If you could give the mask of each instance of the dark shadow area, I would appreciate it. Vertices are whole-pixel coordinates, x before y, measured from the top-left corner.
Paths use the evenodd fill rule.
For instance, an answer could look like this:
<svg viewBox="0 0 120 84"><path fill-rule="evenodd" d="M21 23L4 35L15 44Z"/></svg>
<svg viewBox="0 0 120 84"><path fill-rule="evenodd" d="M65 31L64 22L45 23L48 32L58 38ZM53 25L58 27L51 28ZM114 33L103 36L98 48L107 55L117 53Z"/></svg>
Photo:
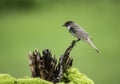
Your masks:
<svg viewBox="0 0 120 84"><path fill-rule="evenodd" d="M5 10L14 9L30 9L36 6L34 5L37 5L36 0L0 0L0 10L4 10L7 9Z"/></svg>
<svg viewBox="0 0 120 84"><path fill-rule="evenodd" d="M54 4L59 3L67 4L68 3L72 1L73 0L66 1L68 0L49 0L51 1L47 0L0 0L0 10L25 10L35 8L50 7ZM75 3L76 1L82 3L82 2L87 3L92 3L97 2L99 1L93 0L90 1L88 0L83 1L85 0L74 0ZM118 0L109 0L115 3L119 3L120 1Z"/></svg>

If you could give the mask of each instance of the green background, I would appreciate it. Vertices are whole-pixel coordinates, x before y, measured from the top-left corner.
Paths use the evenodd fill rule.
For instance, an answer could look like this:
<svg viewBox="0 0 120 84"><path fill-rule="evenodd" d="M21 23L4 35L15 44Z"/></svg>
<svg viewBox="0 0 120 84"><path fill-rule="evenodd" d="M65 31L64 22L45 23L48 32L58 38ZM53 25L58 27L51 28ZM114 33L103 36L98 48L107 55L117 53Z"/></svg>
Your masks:
<svg viewBox="0 0 120 84"><path fill-rule="evenodd" d="M79 68L80 72L84 73L85 74L95 82L95 84L120 84L120 79L119 81L120 75L120 56L119 58L120 52L120 1L118 0L9 0L1 0L0 3L0 73L8 73L13 76L19 78L21 78L25 76L31 76L31 75L28 62L28 52L34 50L38 48L40 52L44 49L50 49L53 55L57 56L58 59L61 54L63 54L65 50L70 44L73 39L77 39L72 36L71 36L66 28L61 26L62 25L67 21L70 20L74 21L80 25L89 33L92 38L94 43L100 51L100 54L96 53L88 44L82 41L79 42L75 47L71 53L72 58L73 56L74 62L73 66Z"/></svg>

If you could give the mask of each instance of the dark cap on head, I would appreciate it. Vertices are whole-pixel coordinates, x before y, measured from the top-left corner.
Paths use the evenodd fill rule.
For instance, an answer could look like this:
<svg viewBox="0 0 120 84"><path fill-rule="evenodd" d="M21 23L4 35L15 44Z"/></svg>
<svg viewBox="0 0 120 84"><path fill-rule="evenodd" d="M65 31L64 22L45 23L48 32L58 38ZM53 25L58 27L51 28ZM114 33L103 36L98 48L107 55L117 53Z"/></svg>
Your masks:
<svg viewBox="0 0 120 84"><path fill-rule="evenodd" d="M72 21L68 21L64 23L66 24L62 25L67 27L73 23L75 22Z"/></svg>

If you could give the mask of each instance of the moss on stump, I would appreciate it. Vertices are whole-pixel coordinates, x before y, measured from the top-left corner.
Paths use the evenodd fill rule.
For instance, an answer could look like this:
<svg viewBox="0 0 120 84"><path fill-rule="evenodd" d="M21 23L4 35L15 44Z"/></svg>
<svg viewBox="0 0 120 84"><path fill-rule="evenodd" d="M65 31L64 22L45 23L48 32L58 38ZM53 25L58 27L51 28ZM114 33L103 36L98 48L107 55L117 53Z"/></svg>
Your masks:
<svg viewBox="0 0 120 84"><path fill-rule="evenodd" d="M79 72L80 71L76 68L70 67L72 68L69 68L66 72L66 74L65 72L62 80L62 82L56 84L65 84L67 83L63 83L66 82L66 79L68 83L66 84L94 84L94 82L85 75ZM13 77L8 74L0 74L0 84L52 84L54 83L38 78L23 78L17 79Z"/></svg>

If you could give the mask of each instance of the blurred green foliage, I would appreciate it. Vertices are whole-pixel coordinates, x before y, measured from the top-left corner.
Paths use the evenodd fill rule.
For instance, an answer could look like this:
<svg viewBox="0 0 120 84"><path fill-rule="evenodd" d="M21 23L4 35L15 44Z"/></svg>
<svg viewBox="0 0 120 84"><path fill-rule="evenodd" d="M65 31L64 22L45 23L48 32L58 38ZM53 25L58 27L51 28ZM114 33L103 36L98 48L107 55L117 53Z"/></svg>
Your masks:
<svg viewBox="0 0 120 84"><path fill-rule="evenodd" d="M74 60L74 65L72 66L79 68L80 71L85 74L92 79L93 79L96 84L119 84L120 82L119 77L120 79L120 68L119 64L120 64L119 58L120 52L120 36L120 1L118 0L82 0L34 0L29 0L31 1L27 0L0 0L0 72L3 73L8 73L16 77L30 76L30 72L28 64L28 52L33 50L37 48L41 51L44 49L49 48L57 57L58 58L70 44L72 40L77 39L70 35L66 28L65 28L60 25L63 25L65 21L72 20L76 22L82 26L89 33L92 38L94 43L98 48L100 50L100 54L98 54L86 43L82 41L77 44L73 50L71 54ZM16 3L21 4L20 6L16 5ZM19 1L15 3L14 2L14 1ZM26 5L29 4L28 6ZM25 10L28 9L30 10Z"/></svg>

